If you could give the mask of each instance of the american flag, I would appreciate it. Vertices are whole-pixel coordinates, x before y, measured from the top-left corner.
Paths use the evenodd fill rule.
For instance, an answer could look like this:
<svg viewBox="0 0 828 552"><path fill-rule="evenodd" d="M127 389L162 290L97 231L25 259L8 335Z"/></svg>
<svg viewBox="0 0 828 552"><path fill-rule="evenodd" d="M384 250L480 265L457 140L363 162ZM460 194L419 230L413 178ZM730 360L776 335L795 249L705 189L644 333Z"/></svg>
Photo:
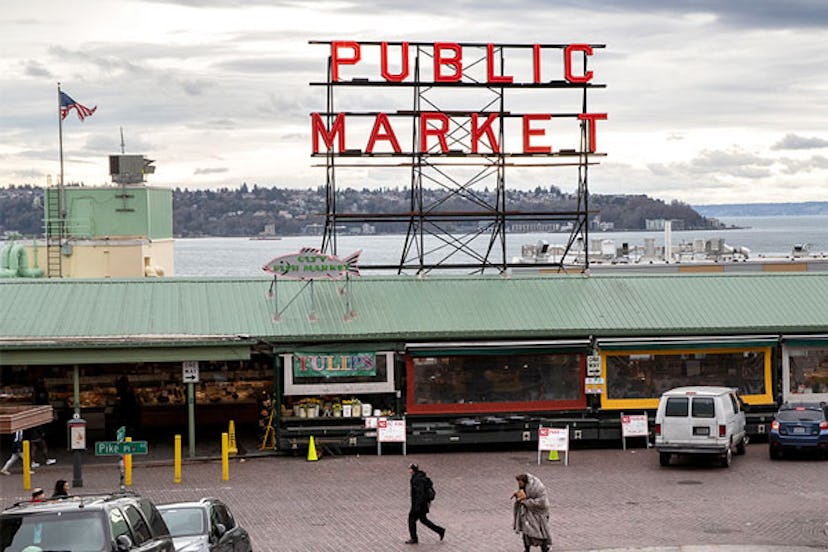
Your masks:
<svg viewBox="0 0 828 552"><path fill-rule="evenodd" d="M89 108L78 103L67 94L61 91L59 94L60 100L60 112L61 120L65 119L69 112L73 109L75 109L78 117L82 122L87 117L92 115L96 111L97 107Z"/></svg>

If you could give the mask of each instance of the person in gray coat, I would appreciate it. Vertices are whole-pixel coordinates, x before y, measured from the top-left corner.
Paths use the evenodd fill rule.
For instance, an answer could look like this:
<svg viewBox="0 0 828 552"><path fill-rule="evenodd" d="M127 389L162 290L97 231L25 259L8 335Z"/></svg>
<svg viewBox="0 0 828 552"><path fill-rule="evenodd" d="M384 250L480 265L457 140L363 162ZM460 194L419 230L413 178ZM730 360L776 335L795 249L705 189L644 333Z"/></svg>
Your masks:
<svg viewBox="0 0 828 552"><path fill-rule="evenodd" d="M513 529L522 535L525 552L529 552L532 546L540 546L542 552L548 552L551 544L551 530L549 524L549 513L550 507L545 486L538 478L530 474L526 473L515 476L518 484L518 490L513 493L512 497L515 501L513 507Z"/></svg>

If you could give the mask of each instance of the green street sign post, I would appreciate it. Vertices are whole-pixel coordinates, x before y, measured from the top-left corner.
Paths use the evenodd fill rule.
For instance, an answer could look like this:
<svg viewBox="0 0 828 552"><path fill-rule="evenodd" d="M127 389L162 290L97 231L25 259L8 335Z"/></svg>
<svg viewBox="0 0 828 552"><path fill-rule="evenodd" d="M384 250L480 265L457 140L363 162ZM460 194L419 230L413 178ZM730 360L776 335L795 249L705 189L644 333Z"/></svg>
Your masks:
<svg viewBox="0 0 828 552"><path fill-rule="evenodd" d="M118 441L100 441L95 443L95 456L116 456L130 454L134 454L143 455L148 453L148 448L147 441L120 442Z"/></svg>
<svg viewBox="0 0 828 552"><path fill-rule="evenodd" d="M126 426L122 426L116 430L116 441L121 442L125 441L126 435Z"/></svg>

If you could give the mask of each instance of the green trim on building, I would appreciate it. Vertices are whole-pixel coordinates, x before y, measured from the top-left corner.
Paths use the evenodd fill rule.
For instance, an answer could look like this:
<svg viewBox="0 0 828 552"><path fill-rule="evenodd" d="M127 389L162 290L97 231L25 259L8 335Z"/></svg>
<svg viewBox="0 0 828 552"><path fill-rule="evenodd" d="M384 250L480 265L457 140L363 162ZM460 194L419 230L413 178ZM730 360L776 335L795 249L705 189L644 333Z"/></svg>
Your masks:
<svg viewBox="0 0 828 552"><path fill-rule="evenodd" d="M107 348L24 348L11 350L7 349L0 351L0 365L8 366L19 365L50 365L170 362L193 360L201 361L248 360L251 352L250 345L217 346L211 345L195 347L129 347Z"/></svg>
<svg viewBox="0 0 828 552"><path fill-rule="evenodd" d="M667 343L655 341L637 341L633 343L617 344L606 344L598 343L598 349L609 352L616 351L661 350L693 350L716 349L735 349L756 348L773 347L779 344L777 339L752 340L749 339L744 341L720 342L714 340L708 341L693 341L684 343L674 342Z"/></svg>

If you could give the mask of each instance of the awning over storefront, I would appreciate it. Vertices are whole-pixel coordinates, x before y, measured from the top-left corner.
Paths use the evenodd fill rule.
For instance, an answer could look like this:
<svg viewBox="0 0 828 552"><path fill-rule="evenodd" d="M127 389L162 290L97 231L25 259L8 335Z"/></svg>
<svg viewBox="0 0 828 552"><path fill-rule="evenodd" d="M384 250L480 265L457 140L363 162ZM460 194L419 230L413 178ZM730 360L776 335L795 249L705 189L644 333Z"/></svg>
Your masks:
<svg viewBox="0 0 828 552"><path fill-rule="evenodd" d="M24 430L46 424L53 421L53 409L51 405L17 405L13 406L4 406L0 407L0 434L8 434L13 433L19 430Z"/></svg>
<svg viewBox="0 0 828 552"><path fill-rule="evenodd" d="M779 336L773 335L750 335L746 336L696 336L684 338L627 338L597 339L597 347L605 351L650 350L695 349L722 348L744 348L767 347L776 346L779 342Z"/></svg>
<svg viewBox="0 0 828 552"><path fill-rule="evenodd" d="M128 346L99 345L95 346L74 346L57 343L51 344L0 350L0 366L27 365L59 365L82 364L172 362L192 360L200 361L245 360L250 359L252 343L234 341L226 343L215 343L196 345L191 343L179 345L168 344L164 346L132 343Z"/></svg>
<svg viewBox="0 0 828 552"><path fill-rule="evenodd" d="M421 343L406 343L405 348L410 355L415 357L465 355L493 355L568 352L586 352L590 346L590 340L582 340L504 341L449 342Z"/></svg>
<svg viewBox="0 0 828 552"><path fill-rule="evenodd" d="M782 335L782 341L785 345L797 347L824 347L828 346L828 334L816 334L812 335Z"/></svg>

